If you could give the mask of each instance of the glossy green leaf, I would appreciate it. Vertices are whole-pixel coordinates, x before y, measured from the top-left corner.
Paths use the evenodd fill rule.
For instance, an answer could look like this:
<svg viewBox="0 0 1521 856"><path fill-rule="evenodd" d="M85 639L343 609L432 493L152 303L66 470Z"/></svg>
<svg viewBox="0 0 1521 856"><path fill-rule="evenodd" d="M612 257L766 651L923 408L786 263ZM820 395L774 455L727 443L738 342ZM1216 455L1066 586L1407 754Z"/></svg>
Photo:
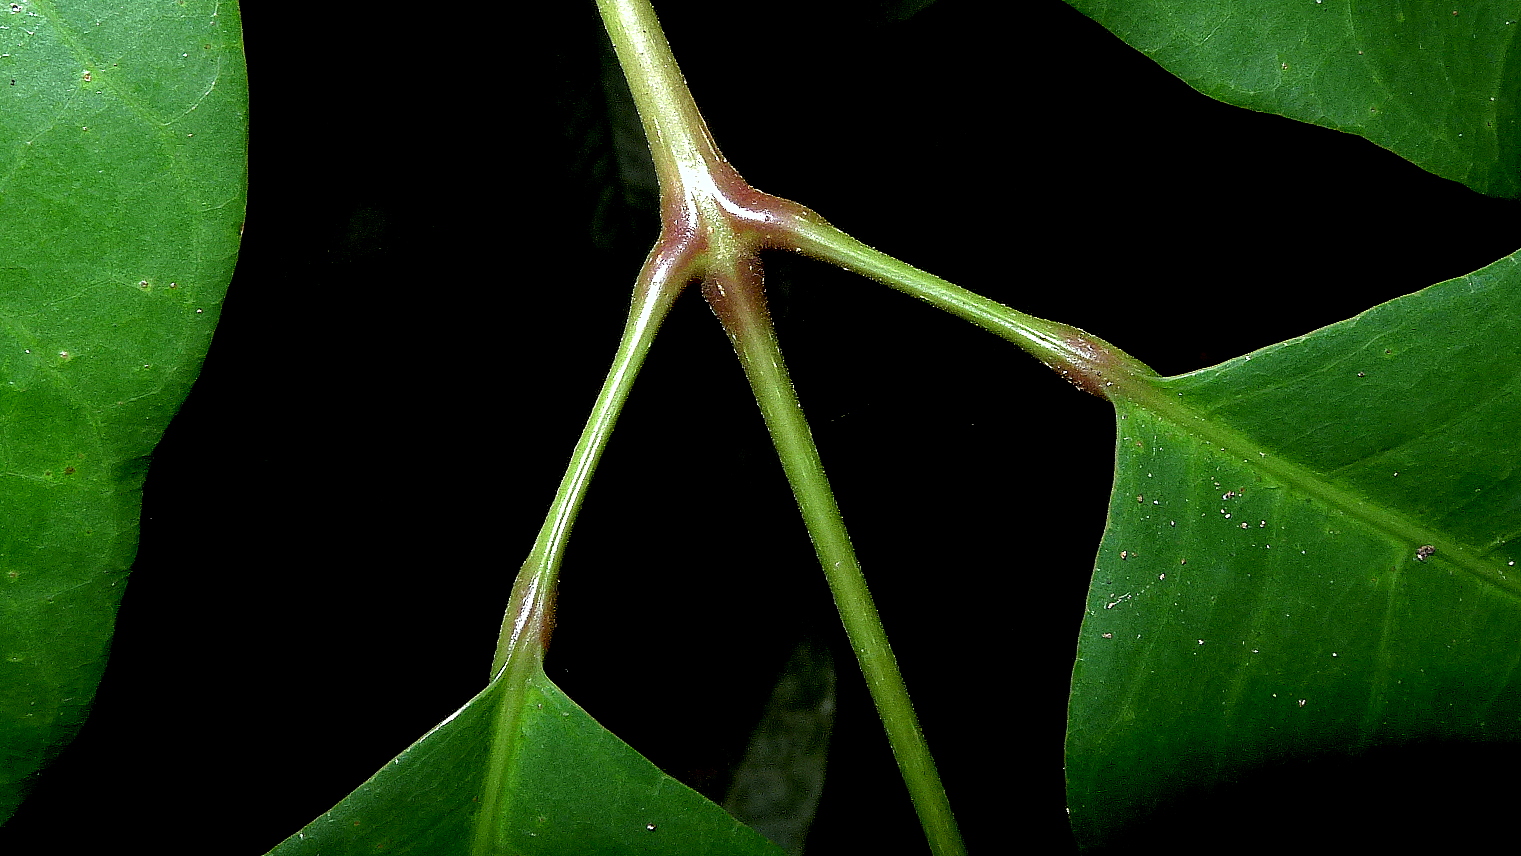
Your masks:
<svg viewBox="0 0 1521 856"><path fill-rule="evenodd" d="M0 331L0 820L10 816L38 771L80 728L101 677L123 584L135 553L142 484L147 457L186 395L204 357L239 247L246 186L246 78L237 6L213 0L130 4L59 1L0 4Z"/></svg>
<svg viewBox="0 0 1521 856"><path fill-rule="evenodd" d="M539 672L527 685L513 758L506 766L508 851L515 856L564 856L689 854L780 856L780 849L691 789L671 778L596 722ZM491 736L507 693L497 681L387 765L340 804L272 851L271 856L368 854L378 852L424 856L462 856L471 852L480 795L487 782Z"/></svg>
<svg viewBox="0 0 1521 856"><path fill-rule="evenodd" d="M1521 740L1521 442L1521 258L1514 254L1472 274L1378 306L1349 320L1197 373L1158 381L1154 399L1119 404L1116 476L1109 519L1096 564L1073 678L1067 750L1069 806L1080 842L1098 844L1168 799L1289 759L1432 739Z"/></svg>
<svg viewBox="0 0 1521 856"><path fill-rule="evenodd" d="M1360 135L1434 173L1494 196L1521 196L1521 9L1509 0L1446 2L1357 3L1341 0L1068 0L1071 4L1201 92L1225 102Z"/></svg>

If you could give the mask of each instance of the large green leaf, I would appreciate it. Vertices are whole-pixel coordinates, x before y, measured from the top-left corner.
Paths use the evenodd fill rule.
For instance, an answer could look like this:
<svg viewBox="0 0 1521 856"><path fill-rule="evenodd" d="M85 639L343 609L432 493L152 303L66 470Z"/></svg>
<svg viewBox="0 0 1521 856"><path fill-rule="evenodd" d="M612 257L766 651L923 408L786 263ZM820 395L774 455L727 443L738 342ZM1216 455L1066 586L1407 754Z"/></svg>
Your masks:
<svg viewBox="0 0 1521 856"><path fill-rule="evenodd" d="M517 856L563 856L689 854L780 856L780 849L694 791L671 778L597 723L539 672L528 683L504 783L509 852ZM488 788L491 738L509 694L498 680L413 745L332 810L272 850L271 856L366 854L377 852L439 856L484 852L472 848L483 789Z"/></svg>
<svg viewBox="0 0 1521 856"><path fill-rule="evenodd" d="M246 81L238 7L214 0L123 4L59 0L0 5L0 320L0 820L11 815L38 771L79 730L101 676L125 577L135 554L145 462L199 371L237 255L246 188Z"/></svg>
<svg viewBox="0 0 1521 856"><path fill-rule="evenodd" d="M1068 0L1071 4L1205 94L1229 103L1358 134L1437 174L1489 194L1512 197L1521 193L1521 7L1511 0L1408 0L1398 3L1364 3L1336 0Z"/></svg>
<svg viewBox="0 0 1521 856"><path fill-rule="evenodd" d="M1514 254L1472 274L1378 306L1349 320L1202 371L1156 382L1157 394L1119 403L1116 474L1109 519L1094 572L1073 680L1067 750L1069 806L1080 842L1101 843L1167 800L1285 760L1431 740L1521 740L1521 442L1521 258Z"/></svg>

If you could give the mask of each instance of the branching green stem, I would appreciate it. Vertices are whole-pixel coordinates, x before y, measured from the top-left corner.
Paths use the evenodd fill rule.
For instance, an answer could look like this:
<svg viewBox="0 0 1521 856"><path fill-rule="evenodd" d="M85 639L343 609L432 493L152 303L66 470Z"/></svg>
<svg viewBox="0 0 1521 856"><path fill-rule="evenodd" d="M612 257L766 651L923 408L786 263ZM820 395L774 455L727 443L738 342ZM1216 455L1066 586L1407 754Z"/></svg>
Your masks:
<svg viewBox="0 0 1521 856"><path fill-rule="evenodd" d="M514 585L492 666L492 680L502 683L489 770L472 853L484 856L502 846L505 820L498 805L511 761L525 686L538 677L552 624L553 598L563 550L593 472L659 325L685 284L701 278L704 293L731 338L762 411L911 796L935 854L963 854L965 850L938 775L789 378L766 310L757 251L770 248L800 251L872 277L1013 341L1082 387L1101 396L1147 394L1150 371L1110 345L1077 329L1027 316L886 256L847 236L806 208L753 190L722 157L692 99L648 0L598 0L598 7L627 78L652 151L661 190L663 231L643 270L619 350L537 540Z"/></svg>
<svg viewBox="0 0 1521 856"><path fill-rule="evenodd" d="M816 216L797 205L754 191L722 158L687 89L648 0L599 0L599 8L644 124L662 190L662 235L656 251L684 261L683 268L703 277L704 292L735 344L798 500L849 637L868 682L894 752L935 854L957 854L965 852L941 782L920 730L905 687L858 564L777 347L765 309L757 249L793 246L796 224Z"/></svg>

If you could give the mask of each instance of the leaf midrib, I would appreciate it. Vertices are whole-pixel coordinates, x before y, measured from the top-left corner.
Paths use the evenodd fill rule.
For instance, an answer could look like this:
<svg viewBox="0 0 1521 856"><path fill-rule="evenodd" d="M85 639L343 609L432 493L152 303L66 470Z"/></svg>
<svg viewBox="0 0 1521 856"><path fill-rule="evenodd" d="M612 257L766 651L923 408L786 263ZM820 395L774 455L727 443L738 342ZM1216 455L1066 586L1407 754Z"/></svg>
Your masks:
<svg viewBox="0 0 1521 856"><path fill-rule="evenodd" d="M1125 384L1126 392L1133 394L1128 403L1212 447L1240 458L1246 466L1367 525L1395 542L1406 544L1411 558L1423 544L1436 549L1429 562L1449 564L1501 592L1521 605L1521 575L1511 576L1494 563L1483 559L1477 546L1461 541L1375 500L1334 483L1325 476L1209 416L1157 383L1166 379L1146 379L1142 384ZM1117 396L1117 408L1124 404Z"/></svg>

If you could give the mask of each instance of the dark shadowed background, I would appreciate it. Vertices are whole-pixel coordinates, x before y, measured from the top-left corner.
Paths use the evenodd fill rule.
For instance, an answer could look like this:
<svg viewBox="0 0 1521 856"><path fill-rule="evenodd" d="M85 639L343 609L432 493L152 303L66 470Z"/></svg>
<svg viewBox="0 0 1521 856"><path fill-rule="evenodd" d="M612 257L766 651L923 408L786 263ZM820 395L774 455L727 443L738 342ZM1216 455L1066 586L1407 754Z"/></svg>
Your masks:
<svg viewBox="0 0 1521 856"><path fill-rule="evenodd" d="M540 9L243 5L252 92L251 191L243 255L201 380L155 456L146 489L142 543L105 682L88 726L0 839L4 853L103 852L138 844L157 854L261 854L339 799L483 686L509 585L529 547L615 345L632 279L657 228L634 149L619 151L608 119L607 57L592 0ZM1521 207L1476 196L1359 139L1221 105L1198 95L1057 0L1015 4L944 0L903 21L877 12L885 3L782 0L764 5L658 2L677 56L725 154L757 188L798 200L872 245L1024 311L1085 327L1167 374L1191 371L1350 316L1370 305L1477 268L1516 248ZM799 258L768 259L768 281L785 351L972 853L1061 852L1066 840L1061 759L1066 686L1112 469L1112 411L1006 344L886 289ZM781 475L725 339L693 290L663 330L592 491L568 555L548 672L576 701L671 773L719 798L788 652L804 637L832 646L841 670L833 750L810 853L914 853L922 839Z"/></svg>

